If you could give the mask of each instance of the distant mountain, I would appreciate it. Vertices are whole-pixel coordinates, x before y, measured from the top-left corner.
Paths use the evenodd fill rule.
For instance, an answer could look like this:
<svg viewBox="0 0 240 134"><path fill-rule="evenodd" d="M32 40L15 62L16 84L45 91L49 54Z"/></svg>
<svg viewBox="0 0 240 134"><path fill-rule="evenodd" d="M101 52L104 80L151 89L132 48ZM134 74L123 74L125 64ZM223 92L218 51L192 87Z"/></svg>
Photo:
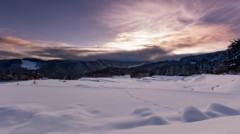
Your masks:
<svg viewBox="0 0 240 134"><path fill-rule="evenodd" d="M108 68L101 70L97 70L93 72L87 74L87 76L92 77L106 77L114 75L125 75L127 74L132 76L130 77L141 77L155 75L171 75L169 76L177 75L186 76L195 74L199 74L208 73L208 74L219 73L214 69L217 68L224 56L225 52L226 51L219 51L221 52L216 52L212 53L197 55L184 57L177 61L178 60L164 61L146 64L139 66L128 68Z"/></svg>
<svg viewBox="0 0 240 134"><path fill-rule="evenodd" d="M94 72L88 73L87 76L92 77L106 77L114 75L118 75L127 74L131 75L131 77L139 77L137 78L155 75L167 75L171 76L175 75L180 76L187 76L195 74L221 74L225 73L232 74L239 74L240 72L240 39L232 41L232 42L225 51L221 51L212 53L198 55L188 56L184 57L177 61L176 60L168 61L164 61L141 65L143 66L138 66L130 68L121 68L123 69L115 68L109 68L101 70L98 70Z"/></svg>
<svg viewBox="0 0 240 134"><path fill-rule="evenodd" d="M132 73L147 72L150 74L148 75L171 75L169 76L177 75L186 76L196 74L198 74L211 73L209 74L218 73L213 71L215 71L214 68L218 66L219 62L224 56L225 51L219 51L221 52L216 52L212 53L197 55L184 57L177 61L171 60L173 61L167 61L159 62L141 66L136 68L134 72L132 72Z"/></svg>
<svg viewBox="0 0 240 134"><path fill-rule="evenodd" d="M20 59L4 60L0 60L0 81L19 80L23 80L43 78L58 79L77 79L83 77L111 77L115 75L129 75L132 77L143 77L155 75L167 75L171 76L175 75L182 76L187 76L195 74L217 74L228 73L235 74L240 73L240 39L233 41L226 51L222 51L211 53L198 55L188 56L184 57L179 60L163 61L151 63L150 62L128 61L122 61L106 60L102 59L94 61L85 61L63 60L51 60L47 61L36 59Z"/></svg>
<svg viewBox="0 0 240 134"><path fill-rule="evenodd" d="M85 73L88 73L93 71L100 70L107 68L127 68L133 66L143 65L144 64L148 62L130 61L120 61L108 60L100 59L96 61L85 61L63 60L52 60L46 61L38 59L26 58L24 59L0 60L0 80L9 80L28 79L28 75L29 75L29 79L31 79L35 77L44 77L54 79L75 79L84 76ZM23 76L24 74L24 79L19 76Z"/></svg>

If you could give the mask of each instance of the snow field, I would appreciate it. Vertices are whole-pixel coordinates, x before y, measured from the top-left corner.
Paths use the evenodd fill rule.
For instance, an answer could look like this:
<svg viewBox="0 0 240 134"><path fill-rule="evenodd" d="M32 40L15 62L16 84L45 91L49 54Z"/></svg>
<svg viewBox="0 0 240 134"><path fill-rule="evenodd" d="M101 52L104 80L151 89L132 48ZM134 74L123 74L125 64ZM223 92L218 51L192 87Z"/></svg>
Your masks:
<svg viewBox="0 0 240 134"><path fill-rule="evenodd" d="M0 83L0 134L77 134L81 133L98 134L123 134L169 133L167 134L182 133L231 134L240 133L239 122L240 124L240 93L239 89L240 81L240 76L236 75L196 75L187 77L176 76L172 77L168 76L156 76L139 79L131 79L127 76L123 77L103 78L84 78L77 80L70 81L56 80L39 80L35 86L32 81Z"/></svg>

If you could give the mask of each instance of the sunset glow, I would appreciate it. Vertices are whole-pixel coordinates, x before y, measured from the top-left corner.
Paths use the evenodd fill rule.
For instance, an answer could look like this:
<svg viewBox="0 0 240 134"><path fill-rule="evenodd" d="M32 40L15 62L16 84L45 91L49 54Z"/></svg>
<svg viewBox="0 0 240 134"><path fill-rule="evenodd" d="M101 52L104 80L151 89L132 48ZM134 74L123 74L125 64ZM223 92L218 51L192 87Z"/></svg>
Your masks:
<svg viewBox="0 0 240 134"><path fill-rule="evenodd" d="M128 56L137 60L156 60L171 56L211 52L224 50L229 45L229 41L239 37L240 28L240 21L236 14L240 12L240 0L211 0L213 1L201 0L192 1L186 0L136 0L132 1L126 0L118 1L108 0L92 1L83 0L82 2L74 0L70 4L67 0L62 0L56 6L56 2L48 2L49 6L44 11L42 3L35 2L23 3L15 2L16 7L12 6L14 2L7 2L0 5L10 8L0 8L0 17L5 18L0 23L0 43L1 59L10 58L19 58L30 57L46 59L67 59L94 60L100 58L106 58L127 59ZM159 50L159 54L145 57L141 59L134 54L139 52L143 55L151 49ZM58 14L54 13L52 9L58 11ZM35 16L40 10L41 15ZM12 11L19 9L18 13ZM32 12L32 14L26 14L26 12ZM17 16L12 18L9 16Z"/></svg>

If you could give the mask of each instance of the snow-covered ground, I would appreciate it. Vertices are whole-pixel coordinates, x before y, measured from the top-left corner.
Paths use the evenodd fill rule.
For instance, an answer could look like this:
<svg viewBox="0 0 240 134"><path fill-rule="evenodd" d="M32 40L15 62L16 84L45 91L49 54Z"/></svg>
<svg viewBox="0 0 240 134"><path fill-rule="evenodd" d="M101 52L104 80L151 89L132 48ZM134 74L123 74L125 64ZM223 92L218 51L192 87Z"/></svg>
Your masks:
<svg viewBox="0 0 240 134"><path fill-rule="evenodd" d="M161 133L166 134L240 134L240 75L198 75L186 77L176 76L172 77L166 76L157 76L138 79L131 79L128 77L98 78L83 78L79 80L70 81L56 80L38 80L36 85L33 81L13 82L4 82L0 83L0 134L96 134L157 134Z"/></svg>

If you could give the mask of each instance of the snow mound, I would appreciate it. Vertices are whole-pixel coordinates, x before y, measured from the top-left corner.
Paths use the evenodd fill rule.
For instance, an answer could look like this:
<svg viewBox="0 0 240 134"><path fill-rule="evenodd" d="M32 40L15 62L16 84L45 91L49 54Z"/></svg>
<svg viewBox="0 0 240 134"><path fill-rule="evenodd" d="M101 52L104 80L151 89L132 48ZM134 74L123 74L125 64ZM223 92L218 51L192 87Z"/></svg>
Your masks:
<svg viewBox="0 0 240 134"><path fill-rule="evenodd" d="M110 126L115 129L127 129L139 127L151 125L166 125L169 123L161 117L157 116L154 116L144 119L127 120L126 120L122 122L112 123L108 126Z"/></svg>
<svg viewBox="0 0 240 134"><path fill-rule="evenodd" d="M183 79L182 80L186 82L200 82L205 80L211 75L205 74L201 74L203 75L195 75L183 77Z"/></svg>
<svg viewBox="0 0 240 134"><path fill-rule="evenodd" d="M234 109L227 106L220 104L214 103L210 105L207 111L211 111L209 112L214 113L217 115L219 113L223 115L229 116L238 115L240 114L240 112Z"/></svg>
<svg viewBox="0 0 240 134"><path fill-rule="evenodd" d="M136 115L142 117L153 115L153 114L150 109L146 108L140 108L142 109L137 109L132 112L132 115Z"/></svg>
<svg viewBox="0 0 240 134"><path fill-rule="evenodd" d="M43 114L39 114L35 116L30 120L29 120L27 125L25 125L25 128L21 128L17 129L15 133L22 134L32 133L36 134L40 134L44 133L48 130L50 130L56 128L61 131L63 129L68 129L73 128L66 124L70 123L69 122L69 118L71 118L66 115L66 116L53 115Z"/></svg>
<svg viewBox="0 0 240 134"><path fill-rule="evenodd" d="M34 62L27 60L22 60L21 59L22 63L21 67L24 68L28 69L29 70L35 70L40 68L38 67L36 62Z"/></svg>
<svg viewBox="0 0 240 134"><path fill-rule="evenodd" d="M156 81L178 81L183 79L185 77L181 76L158 76L156 75L151 77L150 76L151 80Z"/></svg>
<svg viewBox="0 0 240 134"><path fill-rule="evenodd" d="M106 79L102 78L80 78L79 81L84 81L97 82L110 83L117 83L119 82L112 80L108 80L111 78L108 79L107 77Z"/></svg>
<svg viewBox="0 0 240 134"><path fill-rule="evenodd" d="M231 82L226 83L222 89L221 92L228 92L240 94L239 83L240 83L240 79L238 78L234 79L232 79Z"/></svg>
<svg viewBox="0 0 240 134"><path fill-rule="evenodd" d="M194 107L190 106L191 107L187 107L183 109L180 113L180 117L183 122L192 122L204 120L208 119L208 117L203 113L201 111Z"/></svg>
<svg viewBox="0 0 240 134"><path fill-rule="evenodd" d="M131 78L130 75L125 75L123 76L114 76L111 78L116 79L127 79Z"/></svg>
<svg viewBox="0 0 240 134"><path fill-rule="evenodd" d="M59 109L59 110L43 112L37 113L33 116L27 120L28 121L22 125L24 126L16 126L15 130L14 128L11 134L44 134L48 132L55 132L53 131L60 132L66 130L68 130L80 132L86 130L84 129L89 129L92 127L89 125L85 125L90 121L92 120L91 113L89 113L83 110L74 108L70 108L66 109L65 108L63 109Z"/></svg>
<svg viewBox="0 0 240 134"><path fill-rule="evenodd" d="M29 112L19 109L11 107L1 107L0 110L0 128L3 127L17 125L23 123L27 121L33 117L33 113Z"/></svg>
<svg viewBox="0 0 240 134"><path fill-rule="evenodd" d="M205 80L209 77L209 75L203 74L202 75L196 76L195 75L195 79L192 79L196 82L199 82Z"/></svg>
<svg viewBox="0 0 240 134"><path fill-rule="evenodd" d="M152 82L152 81L145 78L141 79L137 79L136 82L146 82L147 83Z"/></svg>

